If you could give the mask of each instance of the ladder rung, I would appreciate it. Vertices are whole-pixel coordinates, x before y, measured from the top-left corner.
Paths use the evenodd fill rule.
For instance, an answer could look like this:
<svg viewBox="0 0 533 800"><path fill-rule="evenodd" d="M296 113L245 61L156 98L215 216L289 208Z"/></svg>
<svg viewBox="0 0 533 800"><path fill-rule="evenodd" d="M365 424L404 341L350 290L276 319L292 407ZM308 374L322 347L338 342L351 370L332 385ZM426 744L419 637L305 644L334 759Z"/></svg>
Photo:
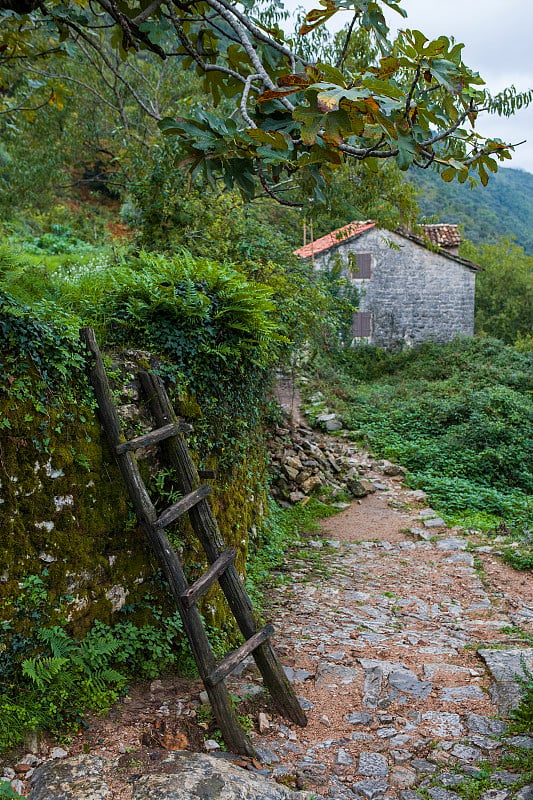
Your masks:
<svg viewBox="0 0 533 800"><path fill-rule="evenodd" d="M235 559L236 555L236 548L228 548L217 558L209 568L186 592L181 595L181 599L183 604L186 608L190 608L201 597L205 594L210 587Z"/></svg>
<svg viewBox="0 0 533 800"><path fill-rule="evenodd" d="M204 682L213 688L228 675L249 655L262 644L270 638L275 630L273 625L269 624L256 633L242 645L225 657L212 673L205 678Z"/></svg>
<svg viewBox="0 0 533 800"><path fill-rule="evenodd" d="M218 471L215 469L207 469L203 470L198 470L198 474L201 479L216 479L218 475Z"/></svg>
<svg viewBox="0 0 533 800"><path fill-rule="evenodd" d="M154 444L176 435L178 431L178 427L171 423L161 427L123 443L117 445L115 448L116 453L120 455L125 452L134 451L142 447Z"/></svg>
<svg viewBox="0 0 533 800"><path fill-rule="evenodd" d="M165 528L185 513L191 508L211 493L212 487L206 484L204 484L194 491L185 496L164 511L157 520L155 524L159 528Z"/></svg>

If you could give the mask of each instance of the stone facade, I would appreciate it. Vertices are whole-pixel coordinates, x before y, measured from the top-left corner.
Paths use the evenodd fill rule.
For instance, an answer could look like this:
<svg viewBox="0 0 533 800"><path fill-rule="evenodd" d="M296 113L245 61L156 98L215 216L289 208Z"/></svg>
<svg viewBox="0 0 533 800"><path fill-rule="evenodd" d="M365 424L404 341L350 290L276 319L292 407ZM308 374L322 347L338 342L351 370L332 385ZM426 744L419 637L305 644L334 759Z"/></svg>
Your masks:
<svg viewBox="0 0 533 800"><path fill-rule="evenodd" d="M434 251L410 236L381 229L374 225L355 236L343 238L321 251L319 241L315 242L318 251L313 255L316 269L326 269L340 259L343 266L343 273L360 292L359 308L360 316L354 320L354 338L387 348L405 345L410 346L426 341L447 342L459 336L472 336L474 331L474 301L476 266L446 250ZM370 253L370 278L357 277L356 254Z"/></svg>

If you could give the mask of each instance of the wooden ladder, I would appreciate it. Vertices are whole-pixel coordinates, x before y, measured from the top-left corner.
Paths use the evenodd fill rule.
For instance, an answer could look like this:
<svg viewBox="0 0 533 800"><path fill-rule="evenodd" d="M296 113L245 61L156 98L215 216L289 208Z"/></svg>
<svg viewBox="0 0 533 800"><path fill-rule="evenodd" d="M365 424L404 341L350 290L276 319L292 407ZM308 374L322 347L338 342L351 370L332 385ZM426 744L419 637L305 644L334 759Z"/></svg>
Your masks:
<svg viewBox="0 0 533 800"><path fill-rule="evenodd" d="M260 626L259 620L234 564L236 550L225 546L207 497L212 487L200 483L200 477L189 452L184 433L192 428L178 420L161 379L153 373L140 372L140 381L158 428L124 443L116 409L113 402L101 354L92 328L84 328L79 334L88 351L89 375L96 396L101 422L116 455L119 467L133 504L139 524L143 529L163 571L175 600L202 680L225 743L229 750L244 755L255 756L254 748L239 723L224 679L249 655L253 656L276 709L285 717L304 727L307 723L306 716L270 642L274 629L272 625ZM217 579L245 640L243 644L217 664L196 604ZM162 444L163 459L174 469L183 497L158 516L139 472L134 450L155 443ZM190 587L181 564L163 530L185 513L189 514L191 524L212 566Z"/></svg>

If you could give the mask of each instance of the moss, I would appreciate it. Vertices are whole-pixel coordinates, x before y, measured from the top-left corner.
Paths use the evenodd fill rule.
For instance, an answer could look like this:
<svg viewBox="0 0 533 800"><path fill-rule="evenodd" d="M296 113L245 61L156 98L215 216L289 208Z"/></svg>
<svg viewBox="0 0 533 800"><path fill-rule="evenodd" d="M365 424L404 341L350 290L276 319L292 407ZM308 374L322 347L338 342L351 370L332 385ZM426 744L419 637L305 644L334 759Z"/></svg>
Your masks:
<svg viewBox="0 0 533 800"><path fill-rule="evenodd" d="M200 419L203 417L201 408L196 399L191 395L179 397L177 408L177 412L178 414L191 420Z"/></svg>
<svg viewBox="0 0 533 800"><path fill-rule="evenodd" d="M146 548L134 523L121 477L107 450L93 411L82 403L61 409L50 406L36 413L32 398L13 407L8 396L0 397L0 415L9 420L10 428L3 431L0 443L0 481L2 485L2 502L0 506L0 557L3 568L0 596L6 599L27 574L41 574L45 567L52 597L70 595L89 598L90 604L82 616L86 626L96 617L107 621L111 616L111 602L105 598L105 592L111 585L125 585L134 596L141 596L140 584L153 570Z"/></svg>
<svg viewBox="0 0 533 800"><path fill-rule="evenodd" d="M108 623L113 617L112 601L105 594L115 585L127 591L126 603L137 610L134 616L141 622L152 621L145 599L147 593L166 609L170 606L167 591L159 576L143 533L136 524L123 483L92 409L83 402L69 404L61 408L51 405L37 412L31 398L14 406L7 395L0 398L0 415L9 420L10 427L2 432L0 443L0 477L2 496L0 507L0 557L3 568L0 584L0 597L7 603L0 615L9 616L9 599L16 595L20 581L29 574L44 575L52 598L74 597L68 608L71 629L81 635L96 618ZM261 444L258 440L240 463L214 481L212 507L226 543L238 550L236 565L239 573L244 574L249 530L260 522L265 504L265 461ZM178 530L170 534L182 551L190 582L200 575L207 566L203 552L187 520L183 520ZM226 624L228 616L224 598L216 585L203 600L201 610L210 626L221 627ZM196 415L198 405L192 400L187 408Z"/></svg>

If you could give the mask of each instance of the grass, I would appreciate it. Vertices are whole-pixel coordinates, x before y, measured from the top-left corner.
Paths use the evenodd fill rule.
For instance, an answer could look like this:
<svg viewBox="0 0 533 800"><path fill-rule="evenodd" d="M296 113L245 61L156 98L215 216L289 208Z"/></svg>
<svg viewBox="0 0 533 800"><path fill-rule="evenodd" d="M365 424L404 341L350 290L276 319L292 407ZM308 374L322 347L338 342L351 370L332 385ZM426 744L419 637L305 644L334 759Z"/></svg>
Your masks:
<svg viewBox="0 0 533 800"><path fill-rule="evenodd" d="M299 504L290 508L283 508L272 501L262 529L250 542L247 567L247 589L255 605L263 606L265 593L269 585L274 581L280 582L284 580L288 562L293 555L299 560L303 558L317 566L322 564L322 556L327 548L318 549L306 547L305 537L320 530L320 519L339 513L339 509L312 497L306 505Z"/></svg>

